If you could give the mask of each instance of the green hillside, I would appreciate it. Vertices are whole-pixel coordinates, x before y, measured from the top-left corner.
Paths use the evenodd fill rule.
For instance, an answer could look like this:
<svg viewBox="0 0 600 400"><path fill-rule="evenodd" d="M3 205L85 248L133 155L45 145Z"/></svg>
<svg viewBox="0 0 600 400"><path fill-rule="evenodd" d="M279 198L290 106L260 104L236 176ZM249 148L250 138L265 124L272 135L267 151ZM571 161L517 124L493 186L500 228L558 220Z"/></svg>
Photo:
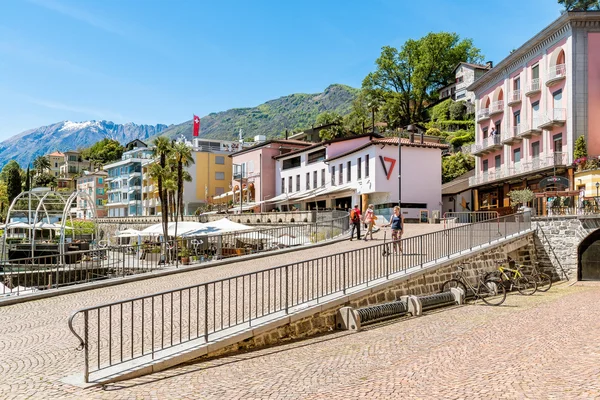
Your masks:
<svg viewBox="0 0 600 400"><path fill-rule="evenodd" d="M342 115L347 114L350 110L352 102L358 94L359 90L345 85L335 84L326 88L323 93L311 94L293 94L269 101L256 107L233 109L208 115L201 118L201 137L228 140L236 140L241 127L245 138L252 138L256 135L265 135L269 138L279 137L283 135L286 129L293 131L300 131L314 124L317 116L324 111L334 111ZM184 135L188 139L192 138L192 120L172 126L161 133L161 136L166 136L174 138Z"/></svg>

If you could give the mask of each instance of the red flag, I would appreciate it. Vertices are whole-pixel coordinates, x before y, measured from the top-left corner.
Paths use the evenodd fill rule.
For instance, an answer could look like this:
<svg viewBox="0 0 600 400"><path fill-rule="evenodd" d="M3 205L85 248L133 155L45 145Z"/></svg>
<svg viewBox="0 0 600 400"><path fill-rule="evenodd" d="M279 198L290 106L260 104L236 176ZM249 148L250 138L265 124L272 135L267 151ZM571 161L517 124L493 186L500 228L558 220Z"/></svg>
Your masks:
<svg viewBox="0 0 600 400"><path fill-rule="evenodd" d="M196 137L199 135L200 127L200 119L198 116L194 115L193 120L193 136Z"/></svg>

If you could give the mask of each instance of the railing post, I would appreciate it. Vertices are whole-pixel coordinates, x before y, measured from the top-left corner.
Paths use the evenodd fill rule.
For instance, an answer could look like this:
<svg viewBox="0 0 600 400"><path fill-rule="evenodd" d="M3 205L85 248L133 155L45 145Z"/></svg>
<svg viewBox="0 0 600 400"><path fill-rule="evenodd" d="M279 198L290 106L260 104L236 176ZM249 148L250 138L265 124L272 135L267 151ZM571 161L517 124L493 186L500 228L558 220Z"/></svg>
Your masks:
<svg viewBox="0 0 600 400"><path fill-rule="evenodd" d="M346 294L346 267L345 269L346 263L346 257L347 253L343 253L342 272L342 280L343 294Z"/></svg>
<svg viewBox="0 0 600 400"><path fill-rule="evenodd" d="M423 268L423 256L424 252L423 247L423 235L420 235L420 260L421 268Z"/></svg>
<svg viewBox="0 0 600 400"><path fill-rule="evenodd" d="M450 257L450 235L452 231L451 230L446 233L449 233L445 236L447 236L447 254L449 259Z"/></svg>
<svg viewBox="0 0 600 400"><path fill-rule="evenodd" d="M488 223L488 241L490 245L491 243L491 225L488 220L487 225Z"/></svg>
<svg viewBox="0 0 600 400"><path fill-rule="evenodd" d="M205 342L208 343L208 334L209 330L208 325L208 285L204 285L205 296L204 306L205 310L204 315L204 323L205 325L204 330L205 330L204 334L205 338Z"/></svg>
<svg viewBox="0 0 600 400"><path fill-rule="evenodd" d="M287 315L289 312L289 305L288 301L289 297L289 275L288 271L289 265L286 265L285 268L286 283L285 298L285 311Z"/></svg>
<svg viewBox="0 0 600 400"><path fill-rule="evenodd" d="M86 383L89 383L89 357L88 334L88 315L89 311L87 309L84 313L84 378ZM99 313L99 309L96 311ZM97 328L100 329L100 327Z"/></svg>
<svg viewBox="0 0 600 400"><path fill-rule="evenodd" d="M330 238L333 239L333 231L334 227L333 218L331 221L331 233Z"/></svg>

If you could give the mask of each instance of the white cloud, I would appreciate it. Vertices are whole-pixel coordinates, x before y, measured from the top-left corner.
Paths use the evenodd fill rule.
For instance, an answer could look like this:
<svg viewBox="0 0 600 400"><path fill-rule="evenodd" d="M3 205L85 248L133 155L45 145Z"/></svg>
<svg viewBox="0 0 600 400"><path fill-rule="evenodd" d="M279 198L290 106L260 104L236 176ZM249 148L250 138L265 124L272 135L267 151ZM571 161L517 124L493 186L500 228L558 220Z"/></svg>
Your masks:
<svg viewBox="0 0 600 400"><path fill-rule="evenodd" d="M128 121L128 119L119 113L108 110L72 105L50 100L42 99L25 95L20 95L18 96L30 103L51 109L66 111L83 114L102 119L113 120Z"/></svg>

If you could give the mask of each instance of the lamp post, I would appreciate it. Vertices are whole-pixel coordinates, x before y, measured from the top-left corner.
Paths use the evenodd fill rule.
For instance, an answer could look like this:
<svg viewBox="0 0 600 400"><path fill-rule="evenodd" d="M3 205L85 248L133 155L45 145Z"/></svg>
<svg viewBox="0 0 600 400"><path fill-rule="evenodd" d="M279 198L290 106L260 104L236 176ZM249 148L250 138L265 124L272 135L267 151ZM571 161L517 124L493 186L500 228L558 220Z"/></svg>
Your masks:
<svg viewBox="0 0 600 400"><path fill-rule="evenodd" d="M600 184L598 181L595 185L595 186L597 190L597 196L595 197L599 197L599 193L598 195L599 192Z"/></svg>
<svg viewBox="0 0 600 400"><path fill-rule="evenodd" d="M239 167L235 169L239 171L239 175L234 173L234 179L237 179L239 176L240 183L239 188L240 186L240 214L242 214L243 210L243 180L244 176L243 164L234 164L236 163L232 164L234 167Z"/></svg>

